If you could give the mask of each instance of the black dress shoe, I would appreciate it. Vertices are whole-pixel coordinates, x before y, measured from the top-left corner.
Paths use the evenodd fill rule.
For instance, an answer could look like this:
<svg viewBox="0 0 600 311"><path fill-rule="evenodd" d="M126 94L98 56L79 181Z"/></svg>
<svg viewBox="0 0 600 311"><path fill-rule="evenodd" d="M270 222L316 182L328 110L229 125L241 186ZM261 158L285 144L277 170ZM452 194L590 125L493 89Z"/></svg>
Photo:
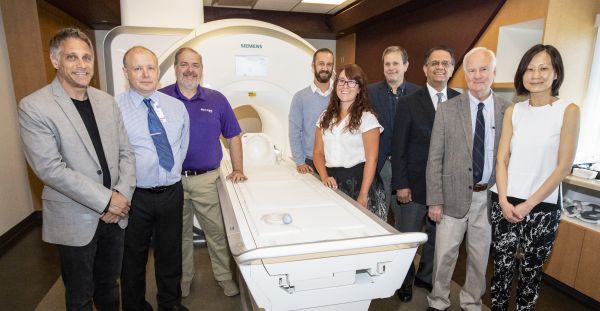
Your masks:
<svg viewBox="0 0 600 311"><path fill-rule="evenodd" d="M396 292L399 299L403 302L407 302L411 301L412 297L412 285L407 285L409 286L403 286L399 289Z"/></svg>
<svg viewBox="0 0 600 311"><path fill-rule="evenodd" d="M415 278L414 281L414 285L418 287L423 288L430 292L432 291L432 285L426 282L419 279L420 278Z"/></svg>
<svg viewBox="0 0 600 311"><path fill-rule="evenodd" d="M151 305L148 301L145 301L144 311L153 311L153 309Z"/></svg>

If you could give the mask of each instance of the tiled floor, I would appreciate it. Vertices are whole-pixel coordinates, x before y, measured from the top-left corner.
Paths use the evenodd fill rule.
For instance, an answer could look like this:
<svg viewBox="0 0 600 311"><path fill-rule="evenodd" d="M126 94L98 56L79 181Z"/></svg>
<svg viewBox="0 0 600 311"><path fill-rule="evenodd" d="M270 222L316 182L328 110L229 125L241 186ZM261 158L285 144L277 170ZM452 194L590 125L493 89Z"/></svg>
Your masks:
<svg viewBox="0 0 600 311"><path fill-rule="evenodd" d="M59 267L57 250L52 246L41 242L41 227L38 226L28 232L8 250L0 256L0 310L23 311L37 310L41 311L52 310L64 310L64 289L59 276ZM195 253L196 274L190 296L184 299L183 303L192 310L240 310L241 303L239 296L230 298L223 295L221 289L214 281L206 248L196 248ZM597 310L581 303L552 286L543 283L537 309L546 311L561 310L575 311L582 310ZM401 303L395 296L385 299L374 300L369 309L374 311L426 310L426 293L423 289L415 288L413 299L410 303ZM464 271L465 259L462 249L453 279L451 299L453 303L451 310L461 310L456 301L460 285L464 280ZM148 280L148 300L154 304L156 291L154 283L152 260L150 259L147 276ZM489 287L483 303L489 306ZM488 276L492 271L488 269Z"/></svg>

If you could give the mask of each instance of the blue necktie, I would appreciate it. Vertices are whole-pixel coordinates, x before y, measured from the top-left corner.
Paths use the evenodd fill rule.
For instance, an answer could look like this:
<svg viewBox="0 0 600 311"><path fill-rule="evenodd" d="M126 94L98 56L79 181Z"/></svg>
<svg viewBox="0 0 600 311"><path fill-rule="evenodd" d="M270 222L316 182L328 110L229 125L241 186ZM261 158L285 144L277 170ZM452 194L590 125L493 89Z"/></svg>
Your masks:
<svg viewBox="0 0 600 311"><path fill-rule="evenodd" d="M154 143L157 153L159 160L160 166L170 172L174 165L174 160L172 150L165 130L162 124L153 108L151 104L152 100L149 98L145 98L143 101L148 109L148 125L149 131Z"/></svg>
<svg viewBox="0 0 600 311"><path fill-rule="evenodd" d="M485 122L483 114L484 103L479 103L476 118L476 124L474 133L473 146L472 156L473 160L473 183L476 184L481 181L483 173L484 168L485 142Z"/></svg>

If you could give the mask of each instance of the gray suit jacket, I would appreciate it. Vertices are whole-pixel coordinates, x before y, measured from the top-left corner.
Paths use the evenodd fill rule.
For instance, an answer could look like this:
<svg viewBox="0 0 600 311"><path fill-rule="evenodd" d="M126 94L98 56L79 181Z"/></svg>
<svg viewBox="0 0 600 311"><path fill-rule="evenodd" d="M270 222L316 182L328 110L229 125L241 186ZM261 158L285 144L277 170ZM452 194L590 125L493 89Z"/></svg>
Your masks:
<svg viewBox="0 0 600 311"><path fill-rule="evenodd" d="M43 240L50 243L74 246L83 246L90 242L96 230L100 215L106 208L113 191L104 187L101 168L93 145L86 128L74 104L56 77L53 82L21 100L19 107L19 117L22 139L26 158L32 169L45 185L42 195L43 205ZM113 97L102 91L88 86L87 92L95 117L110 173L112 188L118 191L131 200L135 187L135 158L126 133L119 110ZM127 218L118 223L123 228L127 227Z"/></svg>
<svg viewBox="0 0 600 311"><path fill-rule="evenodd" d="M472 198L472 188L473 184L472 165L473 132L468 92L449 100L438 108L435 118L431 138L426 173L427 195L427 205L443 205L443 213L451 217L460 218L464 217L469 210ZM497 145L500 136L504 112L511 103L493 94L494 103L495 123L494 165L495 165ZM493 185L495 181L495 169L494 167L488 185Z"/></svg>

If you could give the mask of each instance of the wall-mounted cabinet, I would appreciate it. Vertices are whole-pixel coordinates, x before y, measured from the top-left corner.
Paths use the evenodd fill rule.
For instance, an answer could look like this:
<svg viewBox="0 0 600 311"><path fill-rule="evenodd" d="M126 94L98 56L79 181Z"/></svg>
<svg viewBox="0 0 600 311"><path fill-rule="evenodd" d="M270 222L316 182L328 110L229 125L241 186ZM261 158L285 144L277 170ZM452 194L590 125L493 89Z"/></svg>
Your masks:
<svg viewBox="0 0 600 311"><path fill-rule="evenodd" d="M356 47L356 33L351 34L347 35L336 40L336 59L335 61L336 67L346 64L351 64L355 63Z"/></svg>

